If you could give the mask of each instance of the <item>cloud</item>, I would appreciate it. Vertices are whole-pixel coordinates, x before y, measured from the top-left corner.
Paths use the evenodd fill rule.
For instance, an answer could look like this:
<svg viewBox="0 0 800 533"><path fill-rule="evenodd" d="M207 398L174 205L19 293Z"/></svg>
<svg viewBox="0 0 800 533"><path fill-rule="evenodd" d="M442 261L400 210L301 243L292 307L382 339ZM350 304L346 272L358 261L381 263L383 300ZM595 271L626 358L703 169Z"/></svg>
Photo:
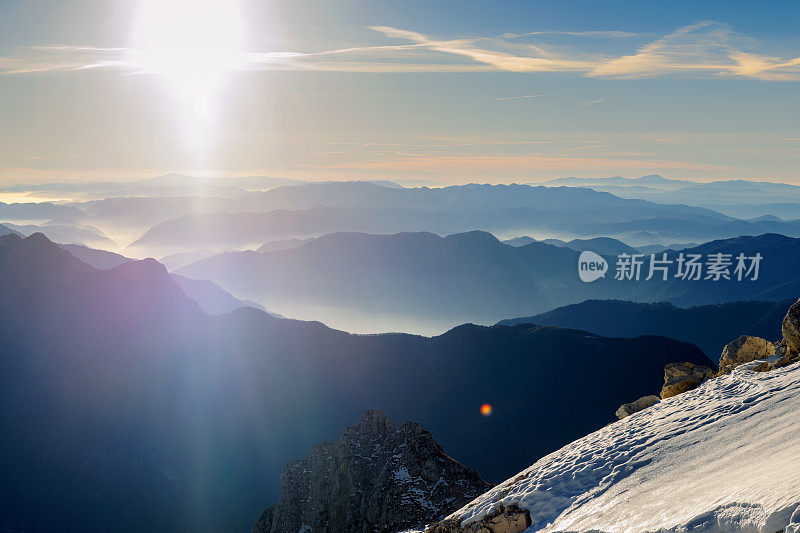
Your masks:
<svg viewBox="0 0 800 533"><path fill-rule="evenodd" d="M607 97L603 97L589 101L580 103L577 105L589 106L605 102L607 99Z"/></svg>
<svg viewBox="0 0 800 533"><path fill-rule="evenodd" d="M554 94L533 94L531 95L514 96L493 98L492 100L495 101L515 100L518 99L529 99L550 96L554 96Z"/></svg>
<svg viewBox="0 0 800 533"><path fill-rule="evenodd" d="M529 38L553 34L620 38L647 35L615 31L565 32L533 32L522 34L504 34L498 37L476 37L449 39L438 39L410 30L385 26L374 26L369 28L386 38L405 42L398 44L378 44L310 52L278 51L249 52L244 54L238 68L252 70L296 70L385 73L408 72L482 72L501 71L523 73L548 72L570 72L589 77L627 79L661 76L716 77L738 77L770 81L800 81L800 57L782 57L762 49L753 40L735 32L728 26L718 22L704 21L687 25L622 55L600 54L595 47L553 47L540 42L534 43ZM97 69L112 69L139 72L145 70L137 62L136 49L60 45L30 48L18 57L0 58L0 73L10 74ZM519 37L528 37L523 43Z"/></svg>
<svg viewBox="0 0 800 533"><path fill-rule="evenodd" d="M7 58L0 58L0 73L7 74L18 74L57 71L73 71L97 68L120 69L125 68L124 56L126 48L106 48L86 46L52 45L50 46L36 46L28 48L23 56Z"/></svg>
<svg viewBox="0 0 800 533"><path fill-rule="evenodd" d="M500 37L512 39L529 36L546 35L561 35L581 37L594 37L617 38L629 38L653 35L649 33L640 33L609 30L600 30L598 31L540 31L521 33L504 33Z"/></svg>

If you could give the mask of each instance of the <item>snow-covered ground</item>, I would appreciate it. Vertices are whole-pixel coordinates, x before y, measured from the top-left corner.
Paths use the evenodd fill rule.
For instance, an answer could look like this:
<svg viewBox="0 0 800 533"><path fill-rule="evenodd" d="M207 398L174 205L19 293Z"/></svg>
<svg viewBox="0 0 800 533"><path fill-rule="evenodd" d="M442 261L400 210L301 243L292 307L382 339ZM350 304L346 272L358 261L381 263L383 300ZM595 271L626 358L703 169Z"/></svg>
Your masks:
<svg viewBox="0 0 800 533"><path fill-rule="evenodd" d="M697 389L669 399L597 431L545 457L526 470L452 514L465 525L491 512L500 501L505 506L516 504L530 512L533 526L527 532L586 531L620 532L627 531L760 532L800 533L800 366L795 364L775 371L757 374L748 369L754 365L739 366L732 374L709 381Z"/></svg>

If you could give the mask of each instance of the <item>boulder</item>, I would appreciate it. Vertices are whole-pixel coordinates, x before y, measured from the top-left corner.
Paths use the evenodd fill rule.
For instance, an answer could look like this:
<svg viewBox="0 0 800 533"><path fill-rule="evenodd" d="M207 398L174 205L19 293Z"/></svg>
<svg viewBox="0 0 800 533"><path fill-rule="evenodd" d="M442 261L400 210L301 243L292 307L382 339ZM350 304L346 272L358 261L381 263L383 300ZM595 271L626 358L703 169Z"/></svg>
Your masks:
<svg viewBox="0 0 800 533"><path fill-rule="evenodd" d="M659 396L649 395L650 396L645 396L638 399L633 402L624 404L616 411L616 416L620 419L624 418L658 403L660 400Z"/></svg>
<svg viewBox="0 0 800 533"><path fill-rule="evenodd" d="M714 370L710 368L688 362L681 363L670 363L665 366L665 372L664 383L661 393L661 398L665 399L693 389L697 387L705 381L714 376Z"/></svg>
<svg viewBox="0 0 800 533"><path fill-rule="evenodd" d="M476 472L452 459L420 424L409 421L397 427L381 410L372 409L365 412L357 425L347 428L339 441L317 444L306 459L288 464L281 477L281 500L266 510L253 527L254 533L278 533L304 531L319 533L352 533L393 532L422 527L443 518L491 488Z"/></svg>
<svg viewBox="0 0 800 533"><path fill-rule="evenodd" d="M782 323L782 333L784 341L790 350L794 352L800 352L800 299L789 308L789 309Z"/></svg>
<svg viewBox="0 0 800 533"><path fill-rule="evenodd" d="M520 509L515 503L506 507L501 504L495 511L474 522L462 525L458 519L448 519L427 528L424 533L522 533L530 527L532 523L529 511Z"/></svg>
<svg viewBox="0 0 800 533"><path fill-rule="evenodd" d="M767 340L757 337L743 335L725 346L720 357L718 375L722 375L730 373L733 369L742 364L763 359L769 359L775 356L775 346Z"/></svg>

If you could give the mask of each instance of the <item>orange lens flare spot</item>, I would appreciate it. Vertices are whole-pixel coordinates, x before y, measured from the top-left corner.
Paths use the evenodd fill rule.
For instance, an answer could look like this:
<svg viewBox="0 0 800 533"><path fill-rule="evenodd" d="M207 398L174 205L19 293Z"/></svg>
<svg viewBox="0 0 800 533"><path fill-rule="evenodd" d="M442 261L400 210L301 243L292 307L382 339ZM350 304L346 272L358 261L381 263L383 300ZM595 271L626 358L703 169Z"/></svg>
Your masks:
<svg viewBox="0 0 800 533"><path fill-rule="evenodd" d="M482 405L481 404L480 411L482 415L482 416L487 417L491 415L493 411L493 409L491 405L487 403L486 403Z"/></svg>

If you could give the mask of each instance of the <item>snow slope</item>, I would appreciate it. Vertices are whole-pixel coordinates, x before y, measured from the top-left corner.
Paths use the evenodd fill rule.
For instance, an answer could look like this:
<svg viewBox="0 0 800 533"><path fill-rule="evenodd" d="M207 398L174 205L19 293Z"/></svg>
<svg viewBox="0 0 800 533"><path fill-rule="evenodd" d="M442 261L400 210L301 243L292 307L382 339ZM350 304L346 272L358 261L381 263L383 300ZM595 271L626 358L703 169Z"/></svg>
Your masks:
<svg viewBox="0 0 800 533"><path fill-rule="evenodd" d="M597 431L549 455L451 515L465 525L491 512L500 501L505 506L516 504L529 511L533 522L527 532L586 531L620 532L625 531L766 532L800 533L800 367L797 363L772 372L754 373L750 364L739 367L732 374L708 381L697 389L669 399Z"/></svg>

